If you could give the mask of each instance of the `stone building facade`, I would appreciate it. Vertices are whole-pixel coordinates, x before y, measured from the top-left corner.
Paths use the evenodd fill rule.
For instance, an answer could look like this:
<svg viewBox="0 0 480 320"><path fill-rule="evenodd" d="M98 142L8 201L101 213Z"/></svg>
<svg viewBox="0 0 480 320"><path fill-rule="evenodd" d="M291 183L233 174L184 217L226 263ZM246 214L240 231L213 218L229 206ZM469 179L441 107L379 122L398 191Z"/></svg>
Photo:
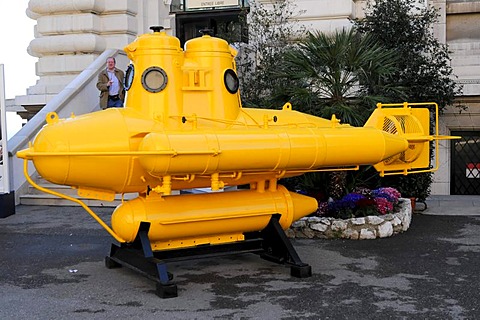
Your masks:
<svg viewBox="0 0 480 320"><path fill-rule="evenodd" d="M205 22L226 25L231 21L238 21L238 15L248 4L248 0L135 0L29 0L27 15L36 21L35 36L28 48L29 54L39 59L36 65L36 73L39 78L37 84L29 88L26 96L16 97L14 104L18 106L31 107L44 105L57 94L84 69L96 59L106 48L115 48L122 49L138 35L149 31L151 25L162 25L170 34L178 36L183 42L194 35ZM460 83L464 86L463 95L457 99L467 107L461 114L454 108L450 108L441 118L441 134L459 134L466 133L465 145L474 145L473 151L468 151L469 157L465 164L466 168L465 177L454 175L452 167L457 158L460 146L448 141L442 141L440 151L441 157L440 170L435 174L432 194L448 194L458 192L451 188L456 183L480 181L480 154L476 154L480 144L480 99L480 1L432 0L418 0L423 5L438 7L440 14L439 22L435 27L434 33L442 42L447 43L452 51L452 65ZM350 26L349 18L361 17L368 0L293 0L298 9L302 12L298 19L309 28L327 31ZM480 194L480 186L474 190L470 190L471 194ZM473 171L468 172L468 167L473 165Z"/></svg>

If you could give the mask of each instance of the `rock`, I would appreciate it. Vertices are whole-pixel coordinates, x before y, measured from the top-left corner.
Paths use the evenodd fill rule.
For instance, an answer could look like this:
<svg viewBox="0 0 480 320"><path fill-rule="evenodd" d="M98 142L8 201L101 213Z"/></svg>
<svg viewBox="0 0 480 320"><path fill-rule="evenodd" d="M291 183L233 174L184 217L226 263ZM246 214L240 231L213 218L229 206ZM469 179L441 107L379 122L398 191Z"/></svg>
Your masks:
<svg viewBox="0 0 480 320"><path fill-rule="evenodd" d="M390 221L392 220L397 216L394 214L388 213L390 214L387 214L381 217L386 221Z"/></svg>
<svg viewBox="0 0 480 320"><path fill-rule="evenodd" d="M299 219L301 220L298 220L294 222L293 221L292 227L295 228L303 228L307 226L307 224L306 220Z"/></svg>
<svg viewBox="0 0 480 320"><path fill-rule="evenodd" d="M320 223L324 224L328 226L330 226L332 222L335 219L331 218L323 217L320 219Z"/></svg>
<svg viewBox="0 0 480 320"><path fill-rule="evenodd" d="M328 228L328 226L322 223L316 223L314 224L310 224L310 228L317 231L321 232L325 232Z"/></svg>
<svg viewBox="0 0 480 320"><path fill-rule="evenodd" d="M304 219L310 223L314 223L317 222L317 223L322 221L322 219L326 219L325 218L314 216L313 217L303 218L301 219Z"/></svg>
<svg viewBox="0 0 480 320"><path fill-rule="evenodd" d="M378 226L378 236L381 238L383 238L391 236L393 233L393 228L392 224L388 221L386 221L386 222Z"/></svg>
<svg viewBox="0 0 480 320"><path fill-rule="evenodd" d="M402 221L397 217L395 217L391 222L394 227L400 225L401 225Z"/></svg>
<svg viewBox="0 0 480 320"><path fill-rule="evenodd" d="M347 227L347 222L344 220L334 220L331 227L332 231L342 231L346 229Z"/></svg>
<svg viewBox="0 0 480 320"><path fill-rule="evenodd" d="M359 232L357 230L353 229L348 229L344 231L343 230L342 237L345 238L351 239L355 240L358 240L359 238Z"/></svg>
<svg viewBox="0 0 480 320"><path fill-rule="evenodd" d="M304 233L305 238L311 239L315 237L315 233L312 229L308 228L307 228L303 230L303 235Z"/></svg>
<svg viewBox="0 0 480 320"><path fill-rule="evenodd" d="M365 218L363 217L359 218L352 218L351 221L353 225L364 225L365 223Z"/></svg>
<svg viewBox="0 0 480 320"><path fill-rule="evenodd" d="M384 219L378 216L368 216L367 219L367 223L374 225L378 225L384 222Z"/></svg>
<svg viewBox="0 0 480 320"><path fill-rule="evenodd" d="M402 230L405 231L408 229L411 222L411 215L406 215L402 222L403 226Z"/></svg>
<svg viewBox="0 0 480 320"><path fill-rule="evenodd" d="M363 229L361 229L359 238L360 240L367 239L374 239L376 238L376 234L374 230L370 230L365 228Z"/></svg>
<svg viewBox="0 0 480 320"><path fill-rule="evenodd" d="M285 229L285 233L288 238L295 238L295 231L290 228L286 230Z"/></svg>

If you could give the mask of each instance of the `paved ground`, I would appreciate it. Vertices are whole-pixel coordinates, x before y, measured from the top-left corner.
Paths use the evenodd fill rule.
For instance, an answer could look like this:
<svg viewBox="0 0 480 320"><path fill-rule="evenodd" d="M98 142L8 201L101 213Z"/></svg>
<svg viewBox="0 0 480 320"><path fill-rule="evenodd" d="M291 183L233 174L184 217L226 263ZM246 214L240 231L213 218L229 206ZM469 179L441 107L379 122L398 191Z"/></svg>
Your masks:
<svg viewBox="0 0 480 320"><path fill-rule="evenodd" d="M427 209L422 213L432 215L475 215L480 216L480 196L432 196L426 201ZM424 208L422 204L419 204L419 208L422 209Z"/></svg>
<svg viewBox="0 0 480 320"><path fill-rule="evenodd" d="M112 240L80 207L56 207L18 206L15 215L0 220L0 319L181 319L476 319L480 318L480 197L433 197L427 201L428 209L421 214L415 214L408 232L390 238L373 240L294 240L293 244L304 261L312 266L313 277L301 279L290 277L288 268L263 260L252 254L186 262L168 265L178 286L178 298L160 299L154 293L155 286L153 282L127 269L107 269L103 264ZM111 209L96 208L97 212L108 222Z"/></svg>

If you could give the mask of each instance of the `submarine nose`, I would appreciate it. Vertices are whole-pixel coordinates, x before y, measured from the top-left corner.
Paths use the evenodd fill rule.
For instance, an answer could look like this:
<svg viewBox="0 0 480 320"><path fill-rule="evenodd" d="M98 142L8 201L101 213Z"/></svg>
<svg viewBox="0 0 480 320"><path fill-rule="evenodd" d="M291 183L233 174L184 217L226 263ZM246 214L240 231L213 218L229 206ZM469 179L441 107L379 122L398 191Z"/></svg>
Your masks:
<svg viewBox="0 0 480 320"><path fill-rule="evenodd" d="M394 135L387 132L382 132L384 140L384 146L385 150L384 151L383 160L393 156L398 155L408 149L409 145L408 140L401 136Z"/></svg>

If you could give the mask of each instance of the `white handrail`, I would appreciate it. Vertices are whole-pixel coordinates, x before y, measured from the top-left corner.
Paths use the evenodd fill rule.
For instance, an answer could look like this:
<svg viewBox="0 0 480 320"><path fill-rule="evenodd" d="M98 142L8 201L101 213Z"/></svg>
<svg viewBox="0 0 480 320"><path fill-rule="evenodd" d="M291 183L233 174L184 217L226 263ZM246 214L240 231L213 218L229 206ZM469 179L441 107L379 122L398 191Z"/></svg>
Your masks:
<svg viewBox="0 0 480 320"><path fill-rule="evenodd" d="M105 68L105 62L108 56L116 56L117 60L117 65L121 68L128 65L128 58L117 49L109 49L104 52L51 100L31 119L12 137L8 141L8 154L10 166L9 169L12 180L12 190L15 191L15 197L19 197L21 189L28 184L23 173L23 160L16 157L16 152L23 149L28 148L28 143L32 141L37 133L46 123L46 115L51 112L55 112L62 118L68 118L73 113L77 115L91 112L99 109L99 92L95 85L99 72ZM34 174L36 170L30 162L28 170L30 175Z"/></svg>
<svg viewBox="0 0 480 320"><path fill-rule="evenodd" d="M0 149L0 193L10 193L10 184L9 167L7 143L6 116L5 92L4 69L4 65L0 63L0 126L1 130Z"/></svg>

